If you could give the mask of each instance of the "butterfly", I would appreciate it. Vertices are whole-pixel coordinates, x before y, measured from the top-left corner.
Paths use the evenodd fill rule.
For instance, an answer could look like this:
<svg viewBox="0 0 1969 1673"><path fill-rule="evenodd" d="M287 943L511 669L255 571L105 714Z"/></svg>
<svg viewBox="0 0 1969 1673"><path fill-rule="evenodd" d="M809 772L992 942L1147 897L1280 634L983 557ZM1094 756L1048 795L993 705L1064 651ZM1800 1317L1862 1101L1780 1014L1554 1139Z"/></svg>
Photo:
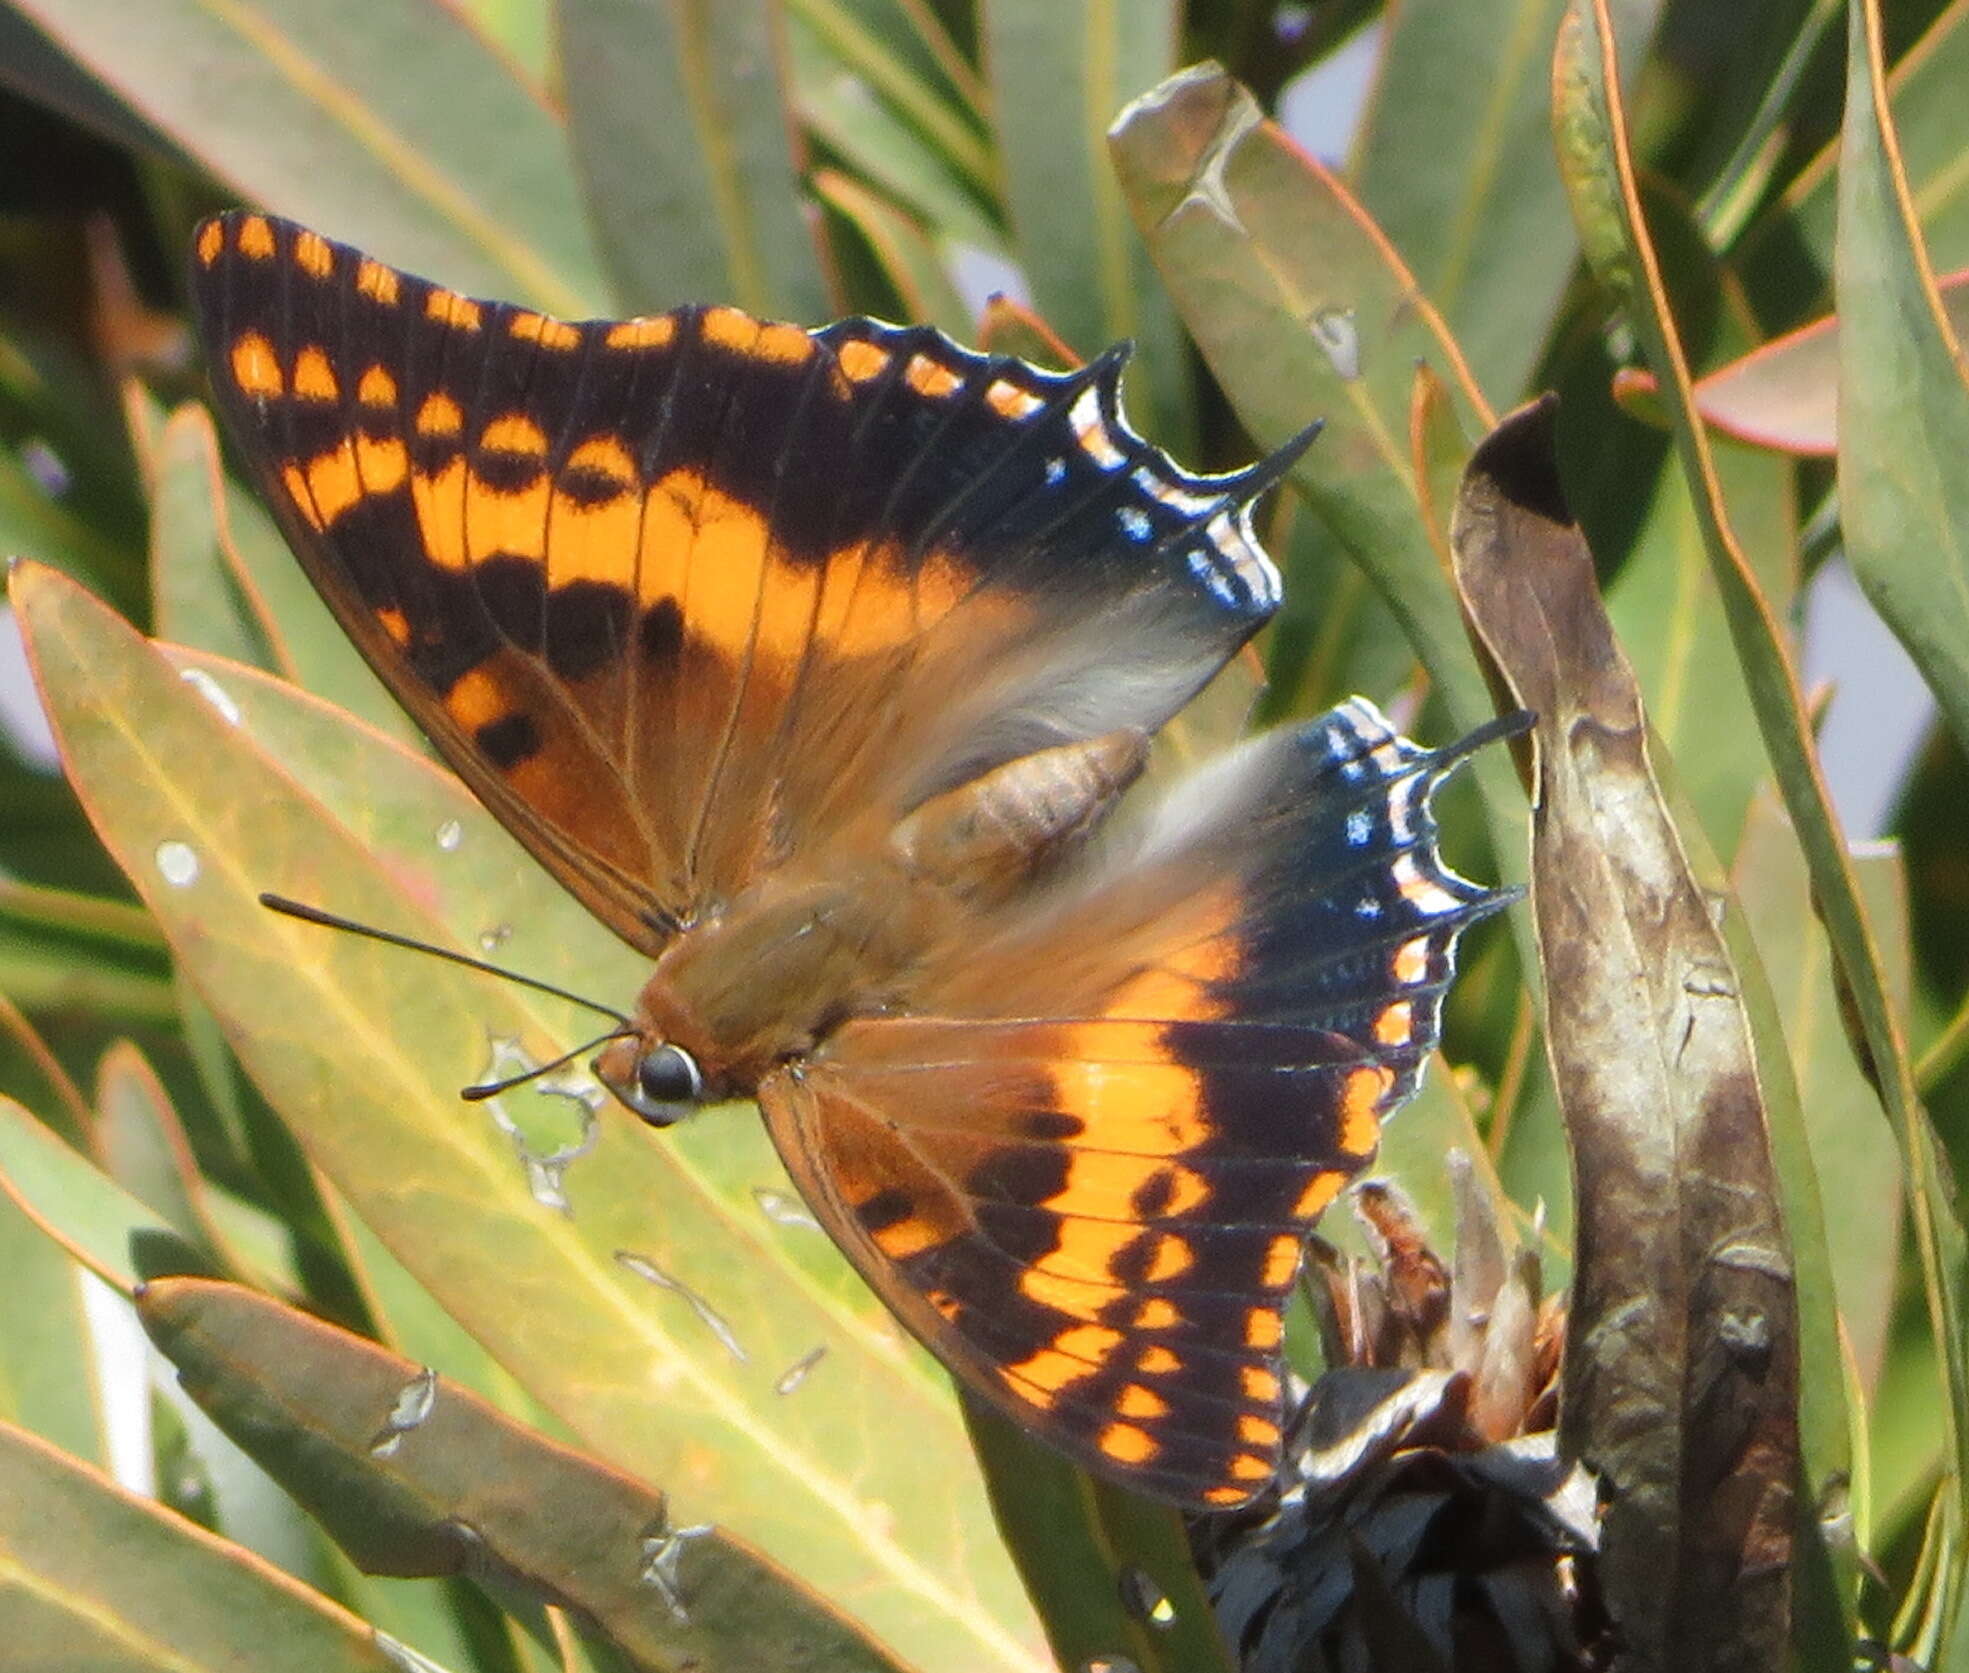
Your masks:
<svg viewBox="0 0 1969 1673"><path fill-rule="evenodd" d="M1439 753L1416 747L1362 699L1242 744L1148 805L1130 796L1154 736L1278 608L1281 580L1253 534L1251 507L1310 439L1236 475L1192 476L1128 428L1118 408L1123 348L1068 374L962 350L939 332L853 318L812 331L716 305L579 325L437 287L291 223L236 211L196 232L192 288L218 408L305 569L343 626L449 764L538 861L653 969L594 1071L627 1108L659 1127L717 1101L751 1097L812 1212L901 1321L970 1389L1084 1467L1194 1508L1237 1507L1271 1483L1283 1449L1282 1312L1310 1226L1376 1150L1381 1119L1412 1092L1432 1046L1460 932L1509 898L1455 876L1437 854L1432 791L1505 721Z"/></svg>

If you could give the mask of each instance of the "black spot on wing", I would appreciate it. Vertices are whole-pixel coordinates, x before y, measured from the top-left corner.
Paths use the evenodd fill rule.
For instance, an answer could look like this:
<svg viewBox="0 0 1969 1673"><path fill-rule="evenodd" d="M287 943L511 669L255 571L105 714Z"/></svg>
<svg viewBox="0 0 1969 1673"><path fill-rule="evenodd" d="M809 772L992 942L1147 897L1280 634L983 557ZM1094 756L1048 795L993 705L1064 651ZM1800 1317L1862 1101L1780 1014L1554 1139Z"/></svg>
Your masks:
<svg viewBox="0 0 1969 1673"><path fill-rule="evenodd" d="M609 583L579 580L554 589L547 599L545 649L550 668L559 679L574 683L618 660L622 656L635 606L627 590Z"/></svg>
<svg viewBox="0 0 1969 1673"><path fill-rule="evenodd" d="M502 640L468 578L425 567L424 572L410 571L405 586L415 585L420 595L416 607L407 611L411 635L404 654L414 675L440 700L450 694L457 682L501 648Z"/></svg>
<svg viewBox="0 0 1969 1673"><path fill-rule="evenodd" d="M1017 1204L1037 1204L1057 1195L1066 1184L1072 1165L1071 1152L1062 1145L989 1145L965 1173L964 1190L974 1198Z"/></svg>
<svg viewBox="0 0 1969 1673"><path fill-rule="evenodd" d="M563 467L555 477L555 494L577 508L586 509L612 502L623 492L623 484L614 476L587 463Z"/></svg>
<svg viewBox="0 0 1969 1673"><path fill-rule="evenodd" d="M1156 1219L1165 1213L1175 1199L1177 1177L1173 1169L1159 1169L1131 1194L1130 1207L1135 1214L1146 1220Z"/></svg>
<svg viewBox="0 0 1969 1673"><path fill-rule="evenodd" d="M474 453L472 463L473 474L482 485L502 494L511 494L530 487L541 476L543 455L535 452L482 447Z"/></svg>
<svg viewBox="0 0 1969 1673"><path fill-rule="evenodd" d="M666 663L675 659L680 652L684 638L684 627L681 609L675 597L663 597L644 611L638 630L638 642L643 656L652 662Z"/></svg>
<svg viewBox="0 0 1969 1673"><path fill-rule="evenodd" d="M470 574L486 614L497 634L516 648L532 653L540 651L544 640L547 603L543 566L527 557L501 553L486 558L473 568Z"/></svg>
<svg viewBox="0 0 1969 1673"><path fill-rule="evenodd" d="M474 732L474 740L478 748L497 769L503 772L511 770L538 753L543 742L537 726L530 716L523 713L511 713L481 726Z"/></svg>
<svg viewBox="0 0 1969 1673"><path fill-rule="evenodd" d="M872 1233L888 1229L909 1219L914 1209L913 1199L907 1191L897 1187L891 1187L881 1191L858 1206L855 1214L865 1229Z"/></svg>
<svg viewBox="0 0 1969 1673"><path fill-rule="evenodd" d="M1036 1109L1027 1112L1021 1119L1022 1130L1031 1138L1043 1141L1058 1141L1078 1137L1084 1130L1084 1123L1077 1117L1065 1112L1046 1109Z"/></svg>

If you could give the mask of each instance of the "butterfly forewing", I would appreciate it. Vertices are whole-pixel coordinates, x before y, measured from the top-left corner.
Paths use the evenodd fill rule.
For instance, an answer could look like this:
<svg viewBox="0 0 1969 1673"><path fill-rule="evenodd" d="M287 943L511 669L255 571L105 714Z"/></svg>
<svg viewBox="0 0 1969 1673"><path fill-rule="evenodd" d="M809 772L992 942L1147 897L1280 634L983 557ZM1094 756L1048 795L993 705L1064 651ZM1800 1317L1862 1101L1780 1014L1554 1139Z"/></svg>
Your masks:
<svg viewBox="0 0 1969 1673"><path fill-rule="evenodd" d="M816 334L713 306L628 322L564 323L506 304L466 299L272 217L233 214L201 229L193 279L218 402L311 575L370 659L474 790L619 934L648 950L776 865L889 824L926 796L1026 751L1131 725L1152 731L1191 695L1276 607L1276 575L1251 540L1238 480L1187 477L1120 423L1115 359L1071 377L963 352L936 333L851 321Z"/></svg>

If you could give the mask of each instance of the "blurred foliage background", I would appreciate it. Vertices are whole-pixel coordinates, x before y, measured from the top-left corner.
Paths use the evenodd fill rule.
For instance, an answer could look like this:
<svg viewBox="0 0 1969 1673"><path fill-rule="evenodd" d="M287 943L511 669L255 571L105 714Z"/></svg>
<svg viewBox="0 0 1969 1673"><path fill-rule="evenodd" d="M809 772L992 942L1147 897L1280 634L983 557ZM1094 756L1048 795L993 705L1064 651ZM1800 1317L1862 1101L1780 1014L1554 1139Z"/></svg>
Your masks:
<svg viewBox="0 0 1969 1673"><path fill-rule="evenodd" d="M0 741L0 1640L56 1647L36 1666L201 1667L276 1642L281 1666L1030 1667L1228 1667L1174 1513L1128 1502L980 1424L988 1493L956 1403L812 1228L752 1121L713 1118L660 1143L603 1120L578 1086L466 1110L458 1085L577 1036L574 1012L411 959L267 921L252 891L270 887L467 946L606 999L633 992L638 972L440 772L330 622L215 442L184 313L183 252L201 214L251 201L458 288L586 318L714 299L809 323L861 310L1057 364L1132 338L1131 418L1189 466L1230 469L1320 417L1328 428L1266 515L1288 599L1263 641L1265 721L1365 692L1421 737L1443 740L1492 712L1447 563L1457 475L1498 412L1556 388L1561 474L1643 698L1683 848L1764 974L1755 1033L1801 1294L1803 1650L1814 1666L1843 1666L1869 1641L1958 1666L1964 1377L1953 1176L1969 1158L1969 764L1969 420L1949 326L1969 259L1969 0L1743 0L1315 0L729 0L0 0L0 549L53 567L14 584L64 761L26 720ZM1390 1129L1383 1159L1446 1246L1451 1148L1470 1155L1503 1223L1565 1284L1576 1222L1531 928L1522 920L1471 947L1439 1073ZM1847 559L1940 704L1900 777L1888 843L1847 850L1809 768L1821 696L1796 689L1802 604L1821 568ZM1523 880L1525 801L1500 751L1442 803L1460 870ZM1345 159L1327 168L1265 122L1344 51L1369 89ZM1234 732L1256 679L1186 723L1189 750ZM176 1366L136 1377L127 1291L147 1276L142 1326ZM1614 28L1619 85L1595 84L1585 42ZM1859 101L1871 52L1885 68L1888 121ZM1311 1374L1320 1340L1303 1320L1290 1349Z"/></svg>

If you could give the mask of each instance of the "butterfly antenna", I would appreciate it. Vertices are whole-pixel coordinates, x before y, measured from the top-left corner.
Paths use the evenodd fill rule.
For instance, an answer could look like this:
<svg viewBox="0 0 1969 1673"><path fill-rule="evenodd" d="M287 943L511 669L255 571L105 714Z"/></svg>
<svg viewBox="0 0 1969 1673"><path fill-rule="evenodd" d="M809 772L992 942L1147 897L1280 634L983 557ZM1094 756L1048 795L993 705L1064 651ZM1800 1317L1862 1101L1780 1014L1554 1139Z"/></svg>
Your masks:
<svg viewBox="0 0 1969 1673"><path fill-rule="evenodd" d="M266 891L257 897L264 908L302 921L358 935L382 943L425 954L567 1001L614 1020L623 1032L634 1032L633 1020L617 1010L541 980L450 949L378 928Z"/></svg>
<svg viewBox="0 0 1969 1673"><path fill-rule="evenodd" d="M482 1101L524 1084L568 1064L598 1046L613 1040L635 1034L633 1026L626 1025L595 1038L547 1062L494 1082L471 1085L461 1089L460 1098L469 1101Z"/></svg>

